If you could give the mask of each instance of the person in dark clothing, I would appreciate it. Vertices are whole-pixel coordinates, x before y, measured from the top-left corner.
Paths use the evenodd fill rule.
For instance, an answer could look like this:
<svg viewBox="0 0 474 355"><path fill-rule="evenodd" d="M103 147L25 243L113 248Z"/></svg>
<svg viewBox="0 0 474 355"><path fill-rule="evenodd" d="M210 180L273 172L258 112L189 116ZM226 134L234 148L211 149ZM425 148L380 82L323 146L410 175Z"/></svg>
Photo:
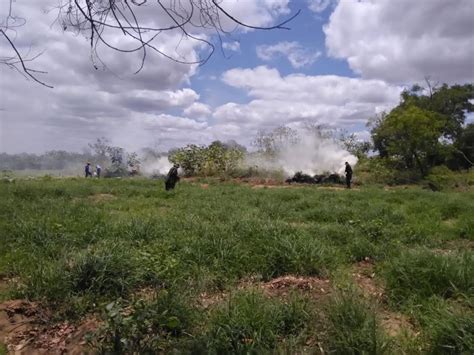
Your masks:
<svg viewBox="0 0 474 355"><path fill-rule="evenodd" d="M88 162L85 167L85 175L86 179L88 177L92 177L91 166L89 162Z"/></svg>
<svg viewBox="0 0 474 355"><path fill-rule="evenodd" d="M350 189L351 187L352 173L353 173L351 165L347 162L345 162L345 166L346 182L347 188Z"/></svg>
<svg viewBox="0 0 474 355"><path fill-rule="evenodd" d="M165 187L166 191L173 190L176 184L179 180L178 171L179 166L178 164L174 164L172 168L169 171L166 178L165 183Z"/></svg>
<svg viewBox="0 0 474 355"><path fill-rule="evenodd" d="M97 164L96 166L96 170L97 178L100 178L101 172L101 166Z"/></svg>

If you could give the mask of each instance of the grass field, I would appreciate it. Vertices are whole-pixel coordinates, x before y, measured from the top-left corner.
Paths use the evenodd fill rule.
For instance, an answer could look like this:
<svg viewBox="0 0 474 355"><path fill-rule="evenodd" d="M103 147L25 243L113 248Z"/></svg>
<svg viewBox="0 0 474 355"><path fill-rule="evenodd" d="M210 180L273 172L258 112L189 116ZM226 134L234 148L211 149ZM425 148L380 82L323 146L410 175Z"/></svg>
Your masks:
<svg viewBox="0 0 474 355"><path fill-rule="evenodd" d="M6 305L13 300L25 300L44 316L35 320L43 331L67 324L77 328L93 319L93 334L87 335L87 346L99 351L131 352L226 353L387 353L469 353L474 347L474 192L433 192L419 188L362 188L358 190L331 189L322 187L254 188L250 185L197 181L180 183L175 191L166 194L161 181L141 179L86 180L78 178L0 181L0 297Z"/></svg>

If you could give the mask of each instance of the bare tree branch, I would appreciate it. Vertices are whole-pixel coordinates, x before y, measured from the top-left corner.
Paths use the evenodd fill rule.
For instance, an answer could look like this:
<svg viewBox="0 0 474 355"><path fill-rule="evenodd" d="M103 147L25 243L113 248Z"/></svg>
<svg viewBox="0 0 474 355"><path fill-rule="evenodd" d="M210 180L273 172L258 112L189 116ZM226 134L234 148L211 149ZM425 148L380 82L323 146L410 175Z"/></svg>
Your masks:
<svg viewBox="0 0 474 355"><path fill-rule="evenodd" d="M37 74L46 74L46 72L30 68L26 66L26 63L34 60L43 54L42 52L32 57L28 57L28 52L26 55L22 55L14 43L17 33L17 28L24 26L26 22L24 18L13 15L13 0L9 0L8 7L8 11L4 19L0 23L0 34L6 41L13 51L15 55L11 56L0 57L0 65L4 65L11 69L16 71L21 74L27 79L31 79L40 84L47 87L51 88L53 87L42 81L37 78ZM11 33L15 37L12 37L7 33Z"/></svg>
<svg viewBox="0 0 474 355"><path fill-rule="evenodd" d="M90 41L91 58L94 66L97 70L99 64L106 68L105 62L100 58L99 50L101 46L123 53L131 53L140 52L141 56L138 68L135 73L140 72L144 67L149 52L153 52L175 62L185 64L205 64L215 51L214 35L223 51L223 37L228 37L239 27L260 30L289 29L286 25L300 14L300 10L286 20L273 26L264 27L248 24L235 16L221 6L222 0L58 0L58 5L55 9L59 13L56 22L60 23L64 31L71 30L79 34L84 34ZM22 72L31 79L47 87L52 87L37 79L36 74L46 73L26 67L25 63L32 59L23 56L15 45L15 37L9 36L9 32L16 34L15 29L24 25L27 20L13 16L12 5L12 0L9 1L8 13L4 21L0 22L1 33L16 55L0 58L0 63ZM204 55L196 59L186 58L178 54L178 48L184 39L200 43L200 53ZM167 52L154 43L164 43L159 41L160 35L165 33L180 34L181 38L178 42L174 53ZM158 16L152 19L144 17L152 6ZM117 34L126 37L127 41L116 42ZM232 31L225 27L234 24Z"/></svg>

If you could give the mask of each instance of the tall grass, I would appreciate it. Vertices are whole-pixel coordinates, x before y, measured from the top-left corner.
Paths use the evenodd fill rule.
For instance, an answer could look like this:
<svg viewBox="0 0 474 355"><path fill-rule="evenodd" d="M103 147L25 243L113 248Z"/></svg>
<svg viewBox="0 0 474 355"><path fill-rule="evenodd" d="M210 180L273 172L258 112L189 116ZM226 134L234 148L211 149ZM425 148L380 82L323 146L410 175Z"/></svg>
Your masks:
<svg viewBox="0 0 474 355"><path fill-rule="evenodd" d="M121 308L130 306L137 292L143 289L164 290L182 298L186 307L174 306L169 298L160 310L182 309L183 332L194 336L176 336L167 331L165 336L173 339L150 347L170 346L177 349L210 348L231 351L279 351L273 344L299 339L316 320L305 303L295 300L288 303L268 299L257 293L239 293L197 320L191 315L198 309L194 302L203 292L233 294L242 279L268 280L286 274L332 278L335 273L349 271L353 263L368 258L375 261L386 285L389 305L410 314L420 307L422 315L432 314L423 304L427 298L436 297L468 307L473 297L473 253L471 248L474 202L474 192L433 192L417 188L386 190L374 188L335 191L314 187L287 189L254 189L244 185L210 182L206 189L197 184L180 182L173 193L165 192L161 181L141 179L114 180L55 179L51 178L0 183L0 275L15 279L16 290L7 294L41 301L53 308L58 318L79 317L91 312L101 312L107 304L117 302ZM357 295L341 295L327 312L329 322L321 335L331 349L356 351L383 351L384 338L371 309ZM429 344L452 344L458 333L450 326L450 331L437 328L434 324L454 324L449 312L440 312L432 322L419 322ZM130 325L129 333L140 343L140 335L144 330L137 325ZM472 324L462 320L460 334L467 334ZM454 334L444 340L435 334ZM137 311L137 320L146 315ZM105 338L109 350L112 342ZM106 322L113 322L105 315Z"/></svg>
<svg viewBox="0 0 474 355"><path fill-rule="evenodd" d="M444 255L424 249L406 252L387 262L384 267L384 276L388 292L390 296L390 300L398 304L402 304L407 302L414 298L421 301L432 296L437 296L448 298L461 294L474 295L474 252L466 251L459 253L453 253Z"/></svg>
<svg viewBox="0 0 474 355"><path fill-rule="evenodd" d="M353 289L343 291L339 291L333 298L327 307L327 316L329 323L327 346L330 352L342 354L383 354L389 351L389 343L388 338L384 333L379 323L374 305L369 303Z"/></svg>
<svg viewBox="0 0 474 355"><path fill-rule="evenodd" d="M296 337L303 331L310 317L307 303L302 299L293 297L287 302L267 298L258 292L252 291L241 291L234 295L211 315L209 323L209 329L206 335L208 349L212 352L219 353L239 353L237 354L267 352L278 347L280 341L287 337Z"/></svg>

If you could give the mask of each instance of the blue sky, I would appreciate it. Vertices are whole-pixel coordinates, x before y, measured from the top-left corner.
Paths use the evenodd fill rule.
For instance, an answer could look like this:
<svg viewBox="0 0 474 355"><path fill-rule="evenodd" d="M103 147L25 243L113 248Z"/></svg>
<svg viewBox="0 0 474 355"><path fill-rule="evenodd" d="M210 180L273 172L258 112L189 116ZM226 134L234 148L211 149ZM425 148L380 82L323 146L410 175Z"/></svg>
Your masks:
<svg viewBox="0 0 474 355"><path fill-rule="evenodd" d="M148 53L144 69L137 75L132 74L140 61L139 56L122 54L99 47L99 52L105 65L96 70L93 66L87 33L76 33L69 28L65 33L55 20L59 14L52 8L58 0L23 0L14 2L14 14L26 18L28 22L13 35L18 49L26 55L43 54L30 64L35 69L49 72L40 78L55 88L50 90L37 84L4 66L0 66L0 152L41 152L52 149L81 150L98 137L105 136L118 145L135 150L148 146L166 149L191 143L208 143L217 139L225 141L232 139L248 145L259 129L268 130L283 125L298 128L309 122L354 132L364 139L368 138L366 120L398 104L401 90L415 83L422 83L427 75L435 82L452 84L474 82L474 21L474 0L223 0L220 5L244 22L259 26L271 26L301 10L301 14L288 24L291 30L251 31L240 28L224 39L226 56L219 49L204 66L177 64L156 53ZM179 54L188 59L195 59L203 53L197 42L181 38L181 33L171 32L158 36L154 44L169 55ZM168 20L153 1L136 10L141 19L158 27ZM126 47L131 44L131 39L118 32L105 33L113 43ZM195 35L204 36L218 46L218 39L207 31L191 29ZM11 53L7 44L0 41L0 50L7 55ZM0 19L8 13L5 1L0 8ZM230 22L224 19L224 25L229 26Z"/></svg>

